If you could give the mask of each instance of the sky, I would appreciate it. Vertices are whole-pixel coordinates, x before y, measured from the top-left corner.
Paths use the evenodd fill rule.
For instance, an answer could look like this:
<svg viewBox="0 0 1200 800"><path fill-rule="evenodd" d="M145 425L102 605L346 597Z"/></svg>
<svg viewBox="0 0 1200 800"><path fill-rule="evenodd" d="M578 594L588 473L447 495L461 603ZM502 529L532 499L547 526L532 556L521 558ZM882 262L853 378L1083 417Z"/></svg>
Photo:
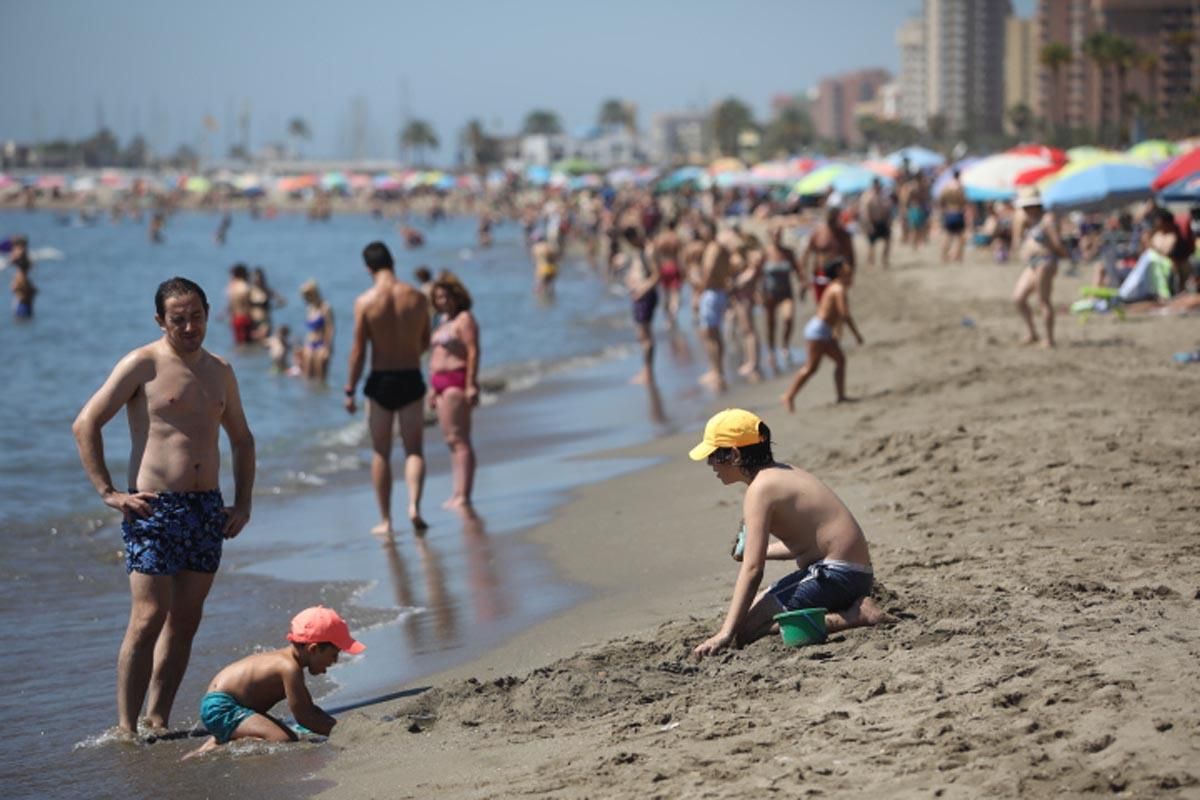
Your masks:
<svg viewBox="0 0 1200 800"><path fill-rule="evenodd" d="M907 17L919 14L922 0L675 0L464 0L311 2L307 0L207 0L191 3L157 0L0 0L6 34L0 57L0 141L81 138L106 125L124 142L138 131L161 153L186 143L216 158L239 140L236 117L247 110L250 149L285 139L288 120L302 116L313 133L304 155L341 158L354 152L354 104L365 111L365 155L395 158L397 132L408 117L428 120L442 141L436 161L452 161L458 133L470 117L479 117L491 133L513 133L531 108L555 110L569 133L593 124L602 101L612 96L636 103L641 128L658 112L705 108L730 95L742 98L765 120L772 96L804 92L828 75L861 67L899 68L894 33ZM1036 0L1013 0L1016 14L1031 16ZM215 118L218 130L204 133L204 116Z"/></svg>

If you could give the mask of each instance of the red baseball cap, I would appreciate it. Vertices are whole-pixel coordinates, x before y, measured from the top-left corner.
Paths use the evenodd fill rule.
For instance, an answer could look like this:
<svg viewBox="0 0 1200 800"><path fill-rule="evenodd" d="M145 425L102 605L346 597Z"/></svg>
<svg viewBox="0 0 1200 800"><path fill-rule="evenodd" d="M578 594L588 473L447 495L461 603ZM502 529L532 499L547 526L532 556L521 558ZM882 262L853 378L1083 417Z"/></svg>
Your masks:
<svg viewBox="0 0 1200 800"><path fill-rule="evenodd" d="M292 619L290 631L286 638L293 643L315 643L330 642L340 650L352 654L358 654L366 650L366 646L352 638L347 623L333 610L320 605L303 610Z"/></svg>

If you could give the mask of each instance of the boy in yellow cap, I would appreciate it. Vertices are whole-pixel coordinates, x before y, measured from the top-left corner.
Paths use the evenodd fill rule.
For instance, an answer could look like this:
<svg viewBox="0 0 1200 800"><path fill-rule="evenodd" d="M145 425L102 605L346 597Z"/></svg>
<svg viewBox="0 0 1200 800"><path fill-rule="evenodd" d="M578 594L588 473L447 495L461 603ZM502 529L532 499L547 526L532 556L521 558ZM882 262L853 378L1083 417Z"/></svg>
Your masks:
<svg viewBox="0 0 1200 800"><path fill-rule="evenodd" d="M212 736L200 747L184 757L189 758L206 752L235 739L252 738L275 742L297 741L296 733L267 712L286 697L289 709L298 724L318 734L329 735L337 720L314 704L305 684L304 669L314 675L322 674L337 661L340 653L360 654L366 646L353 639L344 620L333 609L317 606L303 610L293 618L287 638L291 645L246 657L222 669L212 680L200 705L201 719Z"/></svg>
<svg viewBox="0 0 1200 800"><path fill-rule="evenodd" d="M775 460L771 451L770 430L758 416L741 409L727 409L713 416L706 425L703 440L688 453L693 460L707 462L724 485L743 483L747 485L743 506L743 524L732 557L741 563L728 613L720 631L693 650L696 657L715 654L732 644L744 645L776 630L775 614L805 608L827 608L826 625L829 632L892 621L870 598L873 574L867 540L853 515L833 491L807 471ZM767 559L794 559L800 568L757 595Z"/></svg>

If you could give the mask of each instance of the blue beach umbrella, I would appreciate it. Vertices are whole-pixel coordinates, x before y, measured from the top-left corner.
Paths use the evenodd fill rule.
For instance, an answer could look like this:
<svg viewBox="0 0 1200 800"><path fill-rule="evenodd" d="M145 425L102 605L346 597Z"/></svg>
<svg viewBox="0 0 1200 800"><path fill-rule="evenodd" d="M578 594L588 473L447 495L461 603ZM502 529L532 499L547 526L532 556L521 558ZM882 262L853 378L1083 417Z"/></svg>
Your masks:
<svg viewBox="0 0 1200 800"><path fill-rule="evenodd" d="M548 183L551 177L551 171L549 167L540 165L532 165L526 168L524 177L527 182L534 185L542 186Z"/></svg>
<svg viewBox="0 0 1200 800"><path fill-rule="evenodd" d="M873 180L878 179L883 186L892 186L894 182L891 178L880 175L865 168L857 166L853 166L836 174L831 181L831 185L835 191L845 195L854 195L863 193L870 187Z"/></svg>
<svg viewBox="0 0 1200 800"><path fill-rule="evenodd" d="M938 153L927 148L916 146L910 146L896 151L888 155L885 160L895 168L900 169L906 159L910 167L919 170L933 169L946 163L945 158Z"/></svg>
<svg viewBox="0 0 1200 800"><path fill-rule="evenodd" d="M1200 172L1196 172L1165 187L1160 193L1160 197L1164 202L1200 204Z"/></svg>
<svg viewBox="0 0 1200 800"><path fill-rule="evenodd" d="M1053 183L1042 192L1042 200L1046 208L1061 210L1082 210L1093 211L1119 207L1130 202L1151 197L1153 193L1151 186L1156 174L1152 168L1120 163L1099 163Z"/></svg>

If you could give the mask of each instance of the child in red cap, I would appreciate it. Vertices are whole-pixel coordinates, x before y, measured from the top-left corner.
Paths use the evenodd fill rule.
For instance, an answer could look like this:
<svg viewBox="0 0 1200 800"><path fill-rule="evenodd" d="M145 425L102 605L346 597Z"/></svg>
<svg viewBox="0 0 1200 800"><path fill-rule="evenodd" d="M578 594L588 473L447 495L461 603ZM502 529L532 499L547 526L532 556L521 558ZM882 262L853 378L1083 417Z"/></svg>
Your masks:
<svg viewBox="0 0 1200 800"><path fill-rule="evenodd" d="M266 712L286 697L289 709L299 725L321 735L329 735L337 720L314 704L305 684L304 669L315 675L322 674L337 661L340 653L360 654L366 647L352 638L346 623L334 610L317 606L303 610L293 618L287 638L291 644L276 650L248 656L222 669L211 682L200 706L201 719L212 736L199 748L184 757L189 758L211 750L233 739L253 738L274 742L297 741L297 736L290 728Z"/></svg>

